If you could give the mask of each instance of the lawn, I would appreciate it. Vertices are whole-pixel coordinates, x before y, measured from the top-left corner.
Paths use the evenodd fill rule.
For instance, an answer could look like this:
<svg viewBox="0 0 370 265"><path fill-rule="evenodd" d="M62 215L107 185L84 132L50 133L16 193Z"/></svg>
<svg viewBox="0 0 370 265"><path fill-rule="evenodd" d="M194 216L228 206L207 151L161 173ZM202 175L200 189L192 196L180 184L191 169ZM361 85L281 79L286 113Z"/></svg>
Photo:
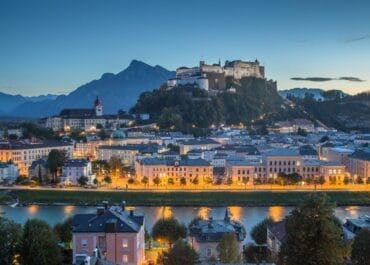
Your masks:
<svg viewBox="0 0 370 265"><path fill-rule="evenodd" d="M200 192L136 192L132 191L126 192L81 191L49 190L18 190L13 192L19 199L21 203L27 204L38 203L50 204L61 203L81 205L95 205L100 203L105 200L111 203L118 203L124 200L130 205L137 206L160 206L164 205L173 206L228 206L232 205L239 206L268 206L272 205L293 206L298 204L311 192L297 192L293 191L285 192L276 191L270 192ZM370 205L370 192L331 191L326 192L337 205Z"/></svg>

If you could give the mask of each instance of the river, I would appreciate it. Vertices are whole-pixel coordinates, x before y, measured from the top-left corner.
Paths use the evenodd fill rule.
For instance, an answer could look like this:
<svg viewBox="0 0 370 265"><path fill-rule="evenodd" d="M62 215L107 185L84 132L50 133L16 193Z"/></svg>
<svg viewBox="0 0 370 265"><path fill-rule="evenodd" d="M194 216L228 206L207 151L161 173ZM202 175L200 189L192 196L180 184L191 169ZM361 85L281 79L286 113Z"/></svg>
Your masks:
<svg viewBox="0 0 370 265"><path fill-rule="evenodd" d="M24 223L27 219L34 218L38 218L46 221L51 225L61 222L68 217L78 213L90 213L95 211L97 207L85 206L74 206L70 205L62 206L44 206L32 205L25 207L17 207L13 208L9 206L0 205L0 216L8 218L20 223ZM146 228L150 231L153 225L159 218L173 216L183 223L188 224L196 215L207 219L210 215L215 219L220 219L224 217L225 211L225 207L173 207L163 206L161 207L133 207L136 213L144 214L145 218ZM248 233L246 240L247 243L251 240L249 233L252 227L267 216L271 216L275 221L280 220L286 216L292 209L292 207L270 206L272 207L242 207L233 206L228 207L233 219L240 221L245 227ZM336 216L343 221L347 218L355 218L366 214L370 216L370 207L358 206L347 206L345 207L336 207L335 212Z"/></svg>

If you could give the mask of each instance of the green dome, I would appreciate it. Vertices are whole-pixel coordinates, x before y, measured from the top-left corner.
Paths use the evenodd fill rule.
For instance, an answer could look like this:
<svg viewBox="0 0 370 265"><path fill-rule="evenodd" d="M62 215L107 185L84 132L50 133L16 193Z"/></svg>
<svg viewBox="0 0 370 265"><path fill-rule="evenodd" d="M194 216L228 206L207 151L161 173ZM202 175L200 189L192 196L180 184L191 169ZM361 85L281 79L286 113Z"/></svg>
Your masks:
<svg viewBox="0 0 370 265"><path fill-rule="evenodd" d="M126 136L124 132L122 130L118 129L112 133L111 138L114 139L122 139L126 138Z"/></svg>

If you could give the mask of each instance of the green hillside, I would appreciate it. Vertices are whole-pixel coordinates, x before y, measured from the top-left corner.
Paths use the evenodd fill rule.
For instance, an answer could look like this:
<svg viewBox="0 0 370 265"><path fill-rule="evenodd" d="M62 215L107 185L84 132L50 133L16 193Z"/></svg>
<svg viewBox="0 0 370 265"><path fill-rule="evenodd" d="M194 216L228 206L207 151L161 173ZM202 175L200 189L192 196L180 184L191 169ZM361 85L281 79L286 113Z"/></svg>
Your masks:
<svg viewBox="0 0 370 265"><path fill-rule="evenodd" d="M131 110L131 112L140 113L144 112L149 113L154 121L157 122L161 129L173 129L185 131L193 131L197 129L208 128L213 124L218 124L222 123L231 125L242 123L247 126L256 120L267 117L270 115L275 115L281 111L282 98L278 95L277 91L276 82L250 77L239 80L227 79L227 87L235 88L235 92L222 92L211 95L212 94L198 88L190 87L178 87L169 89L165 86L151 92L145 92L141 94L136 104Z"/></svg>

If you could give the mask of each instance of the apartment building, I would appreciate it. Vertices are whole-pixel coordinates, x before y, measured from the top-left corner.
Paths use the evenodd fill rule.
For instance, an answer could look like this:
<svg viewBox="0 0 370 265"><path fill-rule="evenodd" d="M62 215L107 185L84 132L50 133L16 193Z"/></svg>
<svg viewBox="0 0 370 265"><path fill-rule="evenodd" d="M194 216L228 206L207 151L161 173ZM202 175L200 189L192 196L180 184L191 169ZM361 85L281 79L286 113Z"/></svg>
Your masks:
<svg viewBox="0 0 370 265"><path fill-rule="evenodd" d="M49 141L30 143L18 141L14 142L10 141L0 143L0 162L6 162L11 161L17 166L19 170L19 174L24 176L28 176L28 170L34 161L42 158L46 158L49 154L51 150L56 149L65 152L67 157L71 157L73 152L73 144L57 141Z"/></svg>
<svg viewBox="0 0 370 265"><path fill-rule="evenodd" d="M115 206L109 207L106 202L103 207L98 207L96 213L80 214L76 214L73 219L72 239L73 245L73 264L80 264L85 261L87 257L97 249L104 255L105 260L114 264L123 265L143 265L145 262L145 240L144 217L140 215L136 215L133 210L128 211L124 203L120 206Z"/></svg>
<svg viewBox="0 0 370 265"><path fill-rule="evenodd" d="M171 160L162 159L154 158L146 158L139 161L138 160L135 162L135 166L136 178L140 181L143 177L147 177L150 184L153 184L152 180L157 177L161 178L161 183L166 184L169 178L173 179L173 183L180 183L180 180L183 176L188 181L193 181L196 177L200 183L206 179L210 178L213 179L213 168L210 163L203 159L193 159Z"/></svg>

